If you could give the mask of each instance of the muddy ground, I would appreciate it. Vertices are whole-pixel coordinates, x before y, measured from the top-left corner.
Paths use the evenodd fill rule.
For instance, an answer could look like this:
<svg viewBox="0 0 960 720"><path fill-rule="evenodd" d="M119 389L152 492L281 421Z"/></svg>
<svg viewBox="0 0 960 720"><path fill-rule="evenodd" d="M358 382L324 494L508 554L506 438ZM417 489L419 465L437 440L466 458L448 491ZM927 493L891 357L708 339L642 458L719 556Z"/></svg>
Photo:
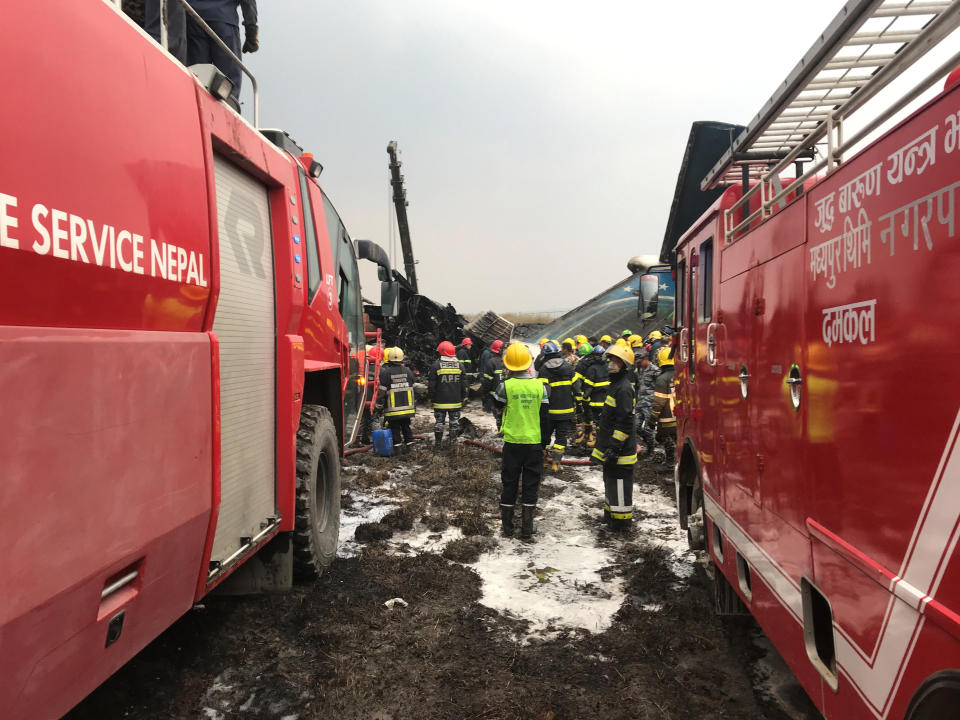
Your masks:
<svg viewBox="0 0 960 720"><path fill-rule="evenodd" d="M496 455L465 444L436 457L425 444L401 459L356 455L344 461L342 553L317 584L283 595L240 598L208 597L67 716L73 720L92 718L280 718L287 720L334 717L391 720L406 718L643 718L817 718L816 713L748 618L718 619L712 612L709 580L701 559L685 552L663 509L672 503L663 468L638 464L635 494L638 521L628 534L612 534L599 523L597 471L570 467L544 483L537 522L540 547L498 537ZM561 532L578 538L550 567L537 553L551 552ZM602 566L568 571L562 567L572 555L591 559L596 551ZM511 561L520 569L498 577L495 570ZM540 614L537 610L550 602L562 609ZM420 430L428 429L428 419L417 415Z"/></svg>

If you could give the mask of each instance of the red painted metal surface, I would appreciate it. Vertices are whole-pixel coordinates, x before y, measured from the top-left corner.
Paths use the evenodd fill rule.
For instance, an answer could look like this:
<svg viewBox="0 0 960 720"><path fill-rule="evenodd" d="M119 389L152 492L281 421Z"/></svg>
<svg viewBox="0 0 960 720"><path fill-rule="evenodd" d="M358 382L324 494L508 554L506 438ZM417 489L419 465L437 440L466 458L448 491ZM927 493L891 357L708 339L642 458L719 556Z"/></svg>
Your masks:
<svg viewBox="0 0 960 720"><path fill-rule="evenodd" d="M955 212L960 194L960 87L941 94L796 200L726 245L714 260L713 307L719 312L716 367L707 362L708 321L686 314L683 338L689 338L690 363L677 362L678 396L684 407L678 439L694 448L704 475L710 533L715 523L724 532L725 556L711 555L732 586L738 587L737 552L747 561L753 580L752 598L739 592L826 718L901 717L923 681L940 670L957 667L960 656L960 582L956 550L960 529L960 366L956 363L954 310L960 303L960 233ZM836 688L813 667L804 645L803 583L817 589L829 603L836 654ZM722 212L740 197L740 189L730 189L678 245L692 302L703 283L703 240L722 237ZM800 376L799 407L795 407L788 382L792 367Z"/></svg>

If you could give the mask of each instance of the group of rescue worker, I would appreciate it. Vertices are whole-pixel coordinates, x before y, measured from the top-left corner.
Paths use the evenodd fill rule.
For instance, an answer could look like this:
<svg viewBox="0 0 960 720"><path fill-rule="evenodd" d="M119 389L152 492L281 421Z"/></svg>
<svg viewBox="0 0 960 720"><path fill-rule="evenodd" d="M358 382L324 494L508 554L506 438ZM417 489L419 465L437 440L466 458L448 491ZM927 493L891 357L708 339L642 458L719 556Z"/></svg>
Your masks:
<svg viewBox="0 0 960 720"><path fill-rule="evenodd" d="M605 491L604 522L616 530L631 525L633 472L638 456L638 436L643 438L642 453L653 459L655 443L663 445L663 462L671 466L675 461L676 423L673 412L673 349L661 331L651 332L646 339L627 330L614 341L608 334L596 339L581 335L558 342L543 337L536 362L525 344L514 342L504 349L504 342L495 339L482 353L475 367L472 340L465 337L457 348L449 341L441 342L426 381L434 415L435 449L440 450L446 425L451 442L458 438L460 416L471 382L481 379L483 408L493 415L504 441L501 471L502 491L500 501L502 532L507 537L514 535L513 517L518 498L522 504L520 538L527 539L533 535L533 518L542 474L546 467L557 473L568 446L581 446L602 469ZM403 364L403 350L395 347L385 350L377 406L394 435L394 443L402 453L413 440L410 421L415 411L413 372Z"/></svg>

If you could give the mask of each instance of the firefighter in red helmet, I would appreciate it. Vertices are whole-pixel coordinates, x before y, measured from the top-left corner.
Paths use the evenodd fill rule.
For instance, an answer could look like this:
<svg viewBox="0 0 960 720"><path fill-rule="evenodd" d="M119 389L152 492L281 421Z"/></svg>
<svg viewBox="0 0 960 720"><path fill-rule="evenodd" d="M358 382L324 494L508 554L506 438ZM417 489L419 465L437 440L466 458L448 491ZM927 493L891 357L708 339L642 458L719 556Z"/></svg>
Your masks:
<svg viewBox="0 0 960 720"><path fill-rule="evenodd" d="M450 341L443 341L438 346L437 350L439 357L433 364L428 376L428 390L433 406L435 421L434 431L435 441L435 449L439 450L441 446L445 423L449 422L448 436L452 443L457 438L459 429L459 422L463 401L466 395L466 380L462 363L457 359L455 346Z"/></svg>

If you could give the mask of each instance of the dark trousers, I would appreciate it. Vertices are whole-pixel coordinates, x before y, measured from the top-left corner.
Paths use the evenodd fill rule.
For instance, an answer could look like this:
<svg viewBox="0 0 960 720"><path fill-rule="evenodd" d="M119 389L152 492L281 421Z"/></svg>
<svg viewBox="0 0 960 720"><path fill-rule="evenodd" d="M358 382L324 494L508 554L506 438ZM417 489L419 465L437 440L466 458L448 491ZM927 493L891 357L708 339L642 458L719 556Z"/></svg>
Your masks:
<svg viewBox="0 0 960 720"><path fill-rule="evenodd" d="M446 419L448 416L451 435L455 435L459 429L459 421L461 414L461 410L457 409L453 410L438 410L434 409L435 424L434 429L435 432L443 432Z"/></svg>
<svg viewBox="0 0 960 720"><path fill-rule="evenodd" d="M606 462L603 467L603 476L605 492L605 504L604 509L609 512L612 519L617 520L631 520L633 513L632 493L633 487L633 475L634 465L618 465L614 462Z"/></svg>
<svg viewBox="0 0 960 720"><path fill-rule="evenodd" d="M600 408L595 408L590 405L586 400L583 404L583 418L585 423L594 423L595 416L599 417Z"/></svg>
<svg viewBox="0 0 960 720"><path fill-rule="evenodd" d="M412 443L414 439L411 427L411 418L408 416L404 417L393 417L387 418L387 423L393 435L393 442L395 447L400 445L401 441L408 443Z"/></svg>
<svg viewBox="0 0 960 720"><path fill-rule="evenodd" d="M573 428L573 420L568 416L563 416L565 419L558 419L553 416L545 415L541 420L541 435L542 447L547 448L551 445L551 437L555 437L554 441L556 449L566 449L567 442Z"/></svg>
<svg viewBox="0 0 960 720"><path fill-rule="evenodd" d="M231 95L238 102L242 76L242 72L240 68L193 19L189 18L187 24L187 65L203 63L213 64L230 79L233 84ZM206 22L211 28L233 52L237 57L241 58L241 44L239 28L229 23L217 22Z"/></svg>
<svg viewBox="0 0 960 720"><path fill-rule="evenodd" d="M532 506L536 505L542 470L542 463L541 446L537 444L518 444L505 442L503 448L501 472L502 488L501 505L513 507L516 503L520 481L522 475L522 495L521 500L523 504Z"/></svg>
<svg viewBox="0 0 960 720"><path fill-rule="evenodd" d="M175 0L168 0L167 5L168 51L182 63L187 65L186 12L181 4ZM145 0L145 18L144 29L159 43L161 39L160 0Z"/></svg>

